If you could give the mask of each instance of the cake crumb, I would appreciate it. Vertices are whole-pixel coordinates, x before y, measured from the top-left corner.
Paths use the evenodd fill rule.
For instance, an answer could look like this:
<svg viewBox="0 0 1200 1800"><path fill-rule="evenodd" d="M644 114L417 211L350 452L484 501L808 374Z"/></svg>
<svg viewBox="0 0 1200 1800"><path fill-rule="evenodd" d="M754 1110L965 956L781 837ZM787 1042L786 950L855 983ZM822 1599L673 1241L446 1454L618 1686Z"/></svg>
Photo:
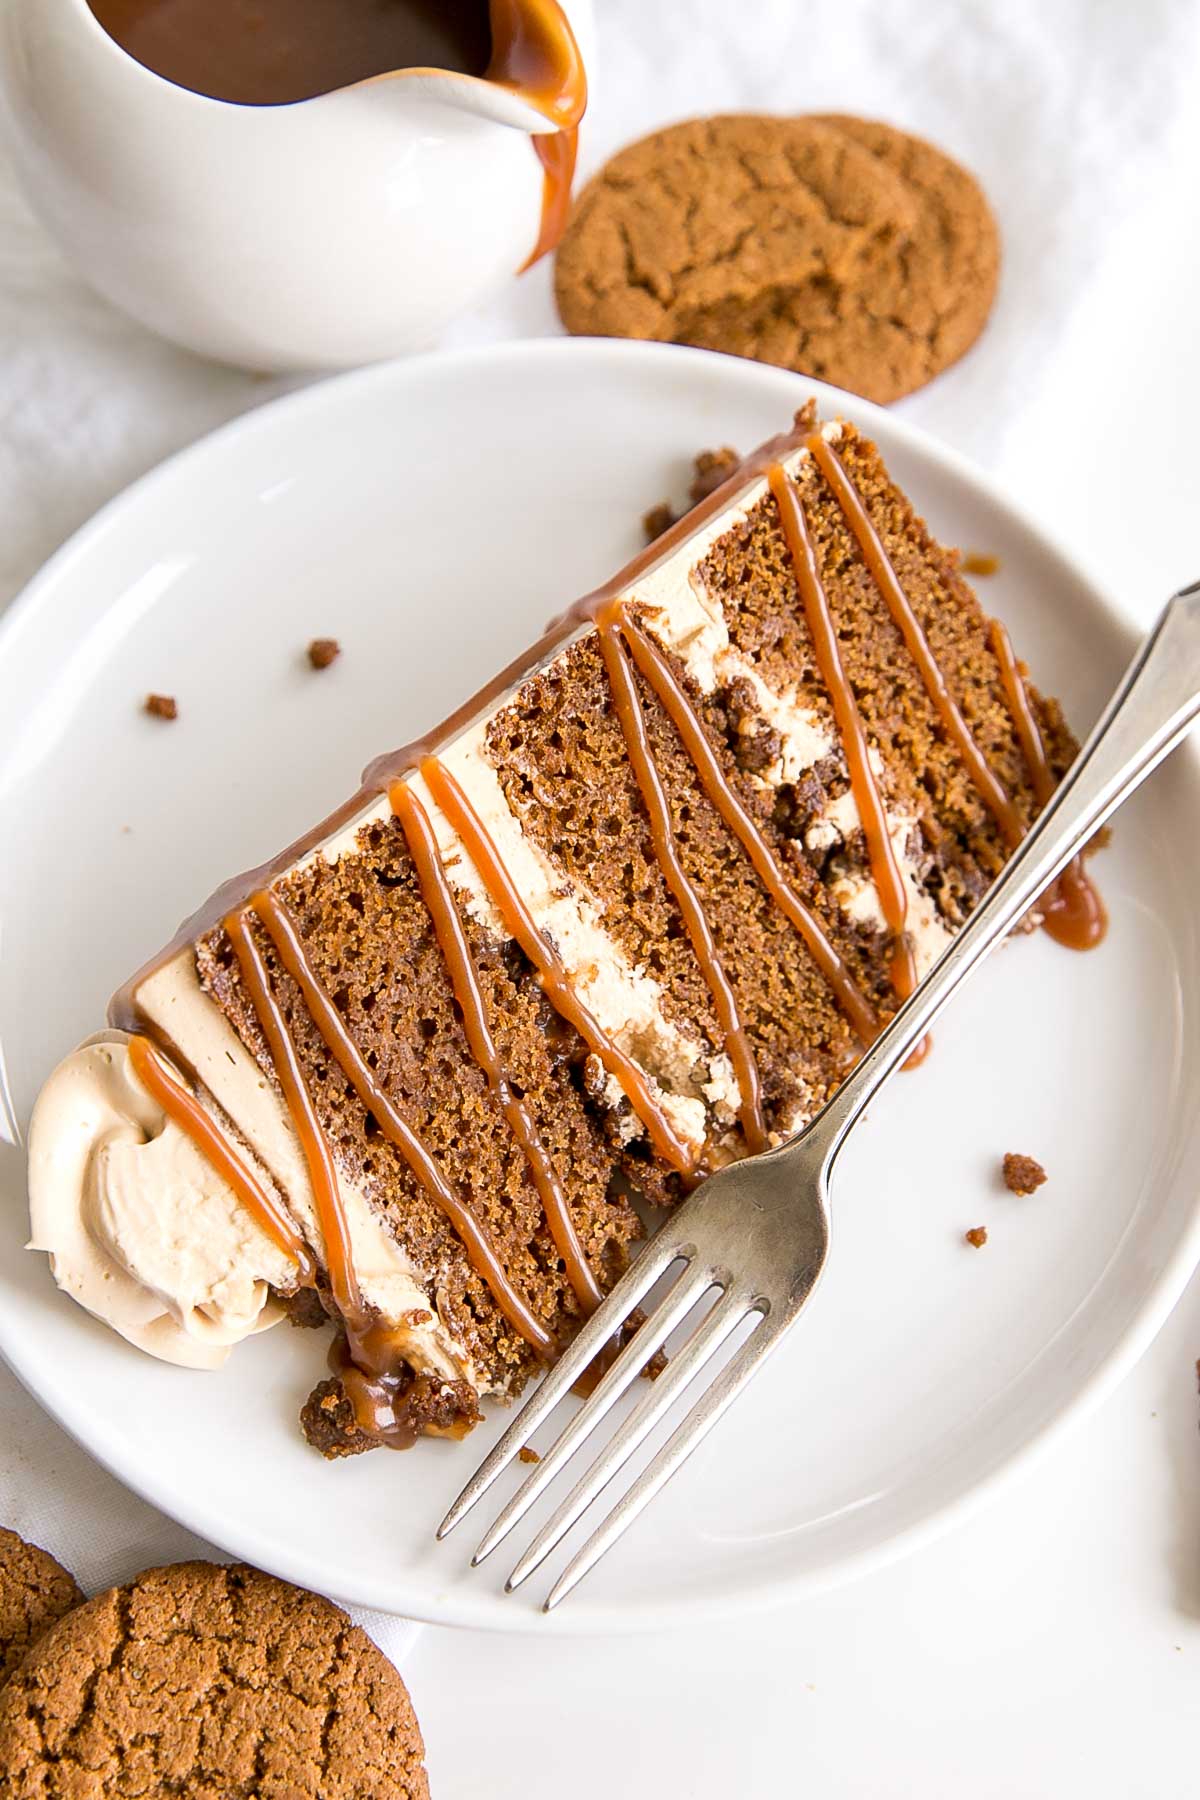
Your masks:
<svg viewBox="0 0 1200 1800"><path fill-rule="evenodd" d="M688 504L677 513L669 502L662 502L643 515L642 523L647 542L652 543L686 515L691 509L704 501L725 481L731 476L741 461L739 454L729 445L715 450L699 452L693 459L693 474L688 493Z"/></svg>
<svg viewBox="0 0 1200 1800"><path fill-rule="evenodd" d="M175 721L178 716L177 702L174 696L151 693L147 696L144 705L144 711L153 716L168 721Z"/></svg>
<svg viewBox="0 0 1200 1800"><path fill-rule="evenodd" d="M963 556L962 565L963 573L979 577L992 577L999 572L1001 565L999 557L993 554L979 553L969 553Z"/></svg>
<svg viewBox="0 0 1200 1800"><path fill-rule="evenodd" d="M1003 1160L1003 1178L1006 1186L1013 1193L1020 1196L1029 1196L1048 1179L1046 1171L1033 1157L1009 1152L1005 1154Z"/></svg>
<svg viewBox="0 0 1200 1800"><path fill-rule="evenodd" d="M530 1446L522 1446L518 1452L518 1458L521 1462L529 1464L535 1464L540 1463L541 1459L540 1454Z"/></svg>
<svg viewBox="0 0 1200 1800"><path fill-rule="evenodd" d="M662 502L648 510L643 516L642 525L647 543L651 543L664 534L676 521L676 515L669 502Z"/></svg>
<svg viewBox="0 0 1200 1800"><path fill-rule="evenodd" d="M741 460L737 451L727 444L714 451L702 451L694 458L694 474L689 490L689 498L694 507L707 498L734 473Z"/></svg>
<svg viewBox="0 0 1200 1800"><path fill-rule="evenodd" d="M977 1249L984 1247L988 1240L988 1233L986 1227L980 1226L966 1230L964 1237L966 1243Z"/></svg>
<svg viewBox="0 0 1200 1800"><path fill-rule="evenodd" d="M340 643L334 638L318 638L311 641L308 647L308 659L314 670L322 670L330 666L340 654Z"/></svg>

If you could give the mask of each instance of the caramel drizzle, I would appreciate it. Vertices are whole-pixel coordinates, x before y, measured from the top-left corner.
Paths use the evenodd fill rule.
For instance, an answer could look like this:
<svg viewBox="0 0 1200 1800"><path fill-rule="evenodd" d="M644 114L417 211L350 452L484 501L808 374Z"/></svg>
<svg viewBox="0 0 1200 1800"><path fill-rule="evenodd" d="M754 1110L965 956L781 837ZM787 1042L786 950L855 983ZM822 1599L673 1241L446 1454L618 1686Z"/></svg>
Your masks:
<svg viewBox="0 0 1200 1800"><path fill-rule="evenodd" d="M1081 855L1072 860L1042 898L1043 928L1057 942L1076 951L1093 948L1103 939L1107 928L1107 915L1100 895L1088 876ZM998 618L989 621L989 642L998 662L1009 709L1028 766L1039 805L1044 807L1055 790L1056 782L1048 761L1041 733L1006 627Z"/></svg>
<svg viewBox="0 0 1200 1800"><path fill-rule="evenodd" d="M653 851L665 881L678 906L714 1008L726 1052L733 1068L740 1096L739 1118L751 1154L758 1154L770 1144L763 1111L760 1076L736 998L719 953L708 917L680 858L666 793L649 741L636 684L620 634L621 602L600 609L595 622L612 696L632 770L648 816Z"/></svg>
<svg viewBox="0 0 1200 1800"><path fill-rule="evenodd" d="M275 896L265 889L254 897L250 905L269 935L282 964L297 985L315 1026L365 1109L375 1119L384 1138L397 1149L422 1187L436 1200L462 1240L473 1267L490 1289L501 1311L513 1329L545 1357L555 1354L554 1340L513 1285L482 1223L457 1195L428 1149L376 1080L339 1013L314 972L289 909ZM278 1016L287 1054L296 1065L295 1051L274 998L267 990L266 999ZM333 1186L334 1205L342 1214L327 1144L321 1136ZM285 1097L296 1118L292 1095L285 1084ZM356 1298L351 1315L361 1316Z"/></svg>
<svg viewBox="0 0 1200 1800"><path fill-rule="evenodd" d="M538 926L470 800L449 770L436 758L428 754L420 759L419 768L436 802L459 836L504 924L536 971L538 981L553 1006L575 1029L621 1087L648 1134L657 1153L675 1170L691 1174L696 1166L694 1157L675 1131L652 1092L646 1075L603 1029L575 990L565 965Z"/></svg>
<svg viewBox="0 0 1200 1800"><path fill-rule="evenodd" d="M325 1259L334 1300L344 1315L357 1318L362 1310L350 1250L349 1235L330 1149L317 1117L283 1013L271 989L265 963L249 929L245 912L232 912L223 923L272 1060L307 1165L325 1250ZM251 902L250 910L256 911L261 895Z"/></svg>
<svg viewBox="0 0 1200 1800"><path fill-rule="evenodd" d="M862 499L831 446L820 433L812 433L803 441L835 496L867 566L915 662L926 689L975 786L997 822L1010 852L1022 840L1025 828L1012 799L988 765L942 673L927 638ZM1075 857L1043 898L1043 926L1052 938L1071 949L1088 949L1100 942L1108 925L1103 903L1085 871L1081 857ZM1045 806L1056 785L1007 631L999 620L989 621L989 639L1000 668L1006 700L1040 806Z"/></svg>
<svg viewBox="0 0 1200 1800"><path fill-rule="evenodd" d="M691 702L665 655L626 611L620 616L620 629L638 667L669 716L695 768L706 795L730 831L737 837L772 900L803 940L846 1017L864 1044L872 1043L880 1028L876 1015L818 921L783 875L770 845L742 803L715 754Z"/></svg>
<svg viewBox="0 0 1200 1800"><path fill-rule="evenodd" d="M128 1056L137 1079L170 1119L185 1133L208 1163L230 1187L265 1234L279 1250L297 1264L305 1281L311 1284L314 1266L307 1247L251 1169L237 1156L226 1137L187 1088L174 1077L147 1038L137 1033L129 1039Z"/></svg>
<svg viewBox="0 0 1200 1800"><path fill-rule="evenodd" d="M906 931L908 897L889 832L881 794L870 760L865 728L854 692L842 662L837 635L798 488L778 461L767 469L767 482L774 497L791 557L819 670L829 696L846 761L855 801L867 844L869 865L893 946L889 974L896 999L902 1003L915 989L917 978L915 955ZM917 1061L922 1045L909 1061Z"/></svg>
<svg viewBox="0 0 1200 1800"><path fill-rule="evenodd" d="M491 0L489 11L494 52L484 79L521 96L539 109L559 129L531 137L532 147L543 170L543 191L538 237L530 254L517 271L523 273L559 244L568 216L578 148L578 126L587 106L588 90L584 66L574 34L558 0Z"/></svg>
<svg viewBox="0 0 1200 1800"><path fill-rule="evenodd" d="M518 274L524 273L558 245L564 233L569 213L578 151L578 129L574 127L554 133L536 135L531 139L534 151L543 169L543 194L538 237L530 254L517 270Z"/></svg>
<svg viewBox="0 0 1200 1800"><path fill-rule="evenodd" d="M924 631L858 491L851 482L838 456L819 431L806 438L805 447L821 470L862 553L865 562L916 665L925 688L973 782L996 821L1010 851L1021 841L1024 831L1022 820L1008 793L988 765L955 698L950 691Z"/></svg>
<svg viewBox="0 0 1200 1800"><path fill-rule="evenodd" d="M1011 852L1023 838L1025 828L1012 799L989 766L945 680L927 638L864 503L831 445L818 431L804 441L837 500L868 567L915 662L926 689L975 786L994 817ZM1070 948L1087 949L1100 942L1108 925L1102 901L1077 856L1043 898L1043 926L1052 938ZM1007 704L1030 774L1038 804L1043 808L1057 786L1005 626L998 620L989 621L989 640L1000 667Z"/></svg>
<svg viewBox="0 0 1200 1800"><path fill-rule="evenodd" d="M590 1313L601 1303L604 1295L588 1263L571 1215L563 1185L525 1102L514 1090L491 1031L479 973L427 813L409 782L395 782L389 790L389 801L406 838L423 899L447 968L472 1055L481 1069L526 1159L545 1214L551 1236L573 1288L585 1312Z"/></svg>

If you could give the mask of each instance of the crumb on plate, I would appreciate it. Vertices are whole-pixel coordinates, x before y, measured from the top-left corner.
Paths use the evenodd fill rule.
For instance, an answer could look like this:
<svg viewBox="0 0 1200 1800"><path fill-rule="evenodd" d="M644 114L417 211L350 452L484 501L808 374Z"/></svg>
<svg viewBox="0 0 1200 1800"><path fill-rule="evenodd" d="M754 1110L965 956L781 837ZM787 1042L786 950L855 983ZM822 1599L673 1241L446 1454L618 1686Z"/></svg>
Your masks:
<svg viewBox="0 0 1200 1800"><path fill-rule="evenodd" d="M1020 1196L1029 1196L1048 1179L1046 1172L1035 1158L1011 1152L1004 1155L1002 1168L1005 1185L1013 1193Z"/></svg>

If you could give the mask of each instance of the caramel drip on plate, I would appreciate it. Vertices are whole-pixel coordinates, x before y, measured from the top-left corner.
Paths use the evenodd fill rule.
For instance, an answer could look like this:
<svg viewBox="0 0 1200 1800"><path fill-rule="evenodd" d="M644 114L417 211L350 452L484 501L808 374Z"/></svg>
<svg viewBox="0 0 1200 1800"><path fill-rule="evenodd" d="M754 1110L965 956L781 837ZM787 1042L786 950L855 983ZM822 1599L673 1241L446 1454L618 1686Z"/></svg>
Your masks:
<svg viewBox="0 0 1200 1800"><path fill-rule="evenodd" d="M579 996L561 959L537 925L483 823L455 777L435 757L427 755L421 758L419 768L436 802L460 838L504 924L534 968L550 1003L575 1029L621 1087L648 1134L657 1153L677 1171L692 1174L697 1163L686 1145L678 1136L654 1096L645 1073L603 1029Z"/></svg>
<svg viewBox="0 0 1200 1800"><path fill-rule="evenodd" d="M1072 860L1042 898L1043 927L1056 942L1075 950L1091 949L1101 942L1107 930L1107 916L1101 897L1087 874L1081 854ZM1044 807L1055 790L1056 782L1048 761L1040 730L1007 630L1000 619L991 619L989 629L990 643L998 662L1008 706L1028 766L1038 804Z"/></svg>
<svg viewBox="0 0 1200 1800"><path fill-rule="evenodd" d="M345 1315L357 1317L362 1309L351 1256L348 1228L341 1203L331 1151L322 1130L284 1016L271 989L266 967L248 926L245 912L233 912L224 919L224 929L231 942L241 975L268 1046L274 1068L308 1167L334 1301ZM250 906L256 911L258 897Z"/></svg>
<svg viewBox="0 0 1200 1800"><path fill-rule="evenodd" d="M373 1116L383 1136L398 1150L422 1187L436 1200L462 1239L473 1267L487 1284L510 1326L544 1356L554 1354L554 1341L514 1287L483 1224L458 1197L430 1151L379 1084L310 963L291 914L279 899L264 889L250 904L268 933L283 966L297 984L315 1026L367 1112Z"/></svg>
<svg viewBox="0 0 1200 1800"><path fill-rule="evenodd" d="M528 1106L514 1090L491 1031L479 974L426 810L408 782L396 782L389 790L390 805L402 828L415 867L423 901L430 916L460 1009L469 1047L524 1154L543 1207L550 1233L572 1286L584 1310L590 1314L601 1302L604 1294L590 1268L572 1219L563 1184L538 1132Z"/></svg>
<svg viewBox="0 0 1200 1800"><path fill-rule="evenodd" d="M248 1166L237 1156L225 1135L186 1087L177 1080L146 1037L134 1034L128 1044L128 1057L138 1080L163 1111L185 1134L218 1175L222 1177L276 1248L296 1262L305 1280L311 1282L314 1271L311 1256L294 1228Z"/></svg>
<svg viewBox="0 0 1200 1800"><path fill-rule="evenodd" d="M769 895L802 938L837 1001L862 1042L870 1043L879 1032L879 1020L820 924L784 876L771 847L734 790L683 687L663 652L627 613L621 613L620 629L636 663L670 718L694 766L704 791L729 830L737 837Z"/></svg>
<svg viewBox="0 0 1200 1800"><path fill-rule="evenodd" d="M653 852L665 881L678 906L714 1008L726 1052L733 1067L740 1096L739 1117L750 1151L756 1154L768 1146L758 1067L741 1017L734 990L725 971L707 915L679 855L668 800L650 744L635 681L619 631L620 602L599 611L595 622L612 696L632 770L648 816Z"/></svg>
<svg viewBox="0 0 1200 1800"><path fill-rule="evenodd" d="M862 499L832 447L818 431L805 439L805 446L824 475L859 546L865 562L916 665L925 688L940 717L947 734L967 768L973 782L996 821L1011 852L1025 835L1022 821L1013 801L986 761L957 702L951 693L924 631Z"/></svg>
<svg viewBox="0 0 1200 1800"><path fill-rule="evenodd" d="M890 977L895 997L902 1002L914 991L917 980L915 957L906 930L908 898L889 832L881 794L870 760L866 732L854 692L842 663L836 630L798 489L781 464L773 463L767 471L767 481L778 508L819 669L830 700L867 846L872 876L892 942ZM923 1040L909 1061L913 1064L927 1052L927 1040Z"/></svg>

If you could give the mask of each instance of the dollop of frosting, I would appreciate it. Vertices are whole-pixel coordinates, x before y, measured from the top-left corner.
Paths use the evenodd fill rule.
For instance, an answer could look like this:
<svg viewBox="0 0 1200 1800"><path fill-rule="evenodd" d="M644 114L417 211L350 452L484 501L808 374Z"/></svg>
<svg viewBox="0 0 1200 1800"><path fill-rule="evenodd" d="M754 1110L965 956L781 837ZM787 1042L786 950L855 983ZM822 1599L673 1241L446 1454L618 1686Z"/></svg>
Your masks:
<svg viewBox="0 0 1200 1800"><path fill-rule="evenodd" d="M266 1235L234 1192L138 1081L128 1053L129 1034L110 1029L89 1039L60 1063L41 1091L31 1122L29 1142L30 1249L46 1252L58 1286L136 1346L163 1360L196 1370L218 1368L235 1344L277 1322L284 1312L271 1288L292 1289L297 1267Z"/></svg>

